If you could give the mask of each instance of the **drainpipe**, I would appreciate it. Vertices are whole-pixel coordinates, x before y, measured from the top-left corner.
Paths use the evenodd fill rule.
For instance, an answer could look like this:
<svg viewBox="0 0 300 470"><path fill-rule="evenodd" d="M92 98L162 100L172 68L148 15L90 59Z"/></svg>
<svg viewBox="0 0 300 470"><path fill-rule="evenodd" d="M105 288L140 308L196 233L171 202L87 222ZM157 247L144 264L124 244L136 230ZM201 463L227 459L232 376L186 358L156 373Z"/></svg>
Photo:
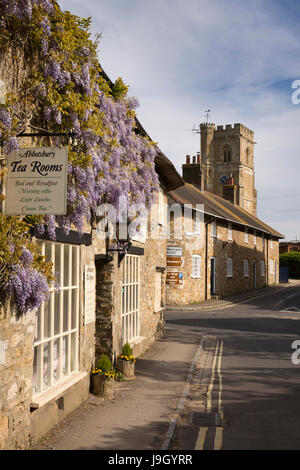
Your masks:
<svg viewBox="0 0 300 470"><path fill-rule="evenodd" d="M266 242L266 252L267 252L266 257L266 261L267 267L266 265L267 281L267 287L269 284L269 240L267 237Z"/></svg>
<svg viewBox="0 0 300 470"><path fill-rule="evenodd" d="M214 220L216 219L212 218L210 220L205 223L205 239L206 237L205 244L205 300L209 299L208 298L208 287L207 283L208 279L208 225Z"/></svg>

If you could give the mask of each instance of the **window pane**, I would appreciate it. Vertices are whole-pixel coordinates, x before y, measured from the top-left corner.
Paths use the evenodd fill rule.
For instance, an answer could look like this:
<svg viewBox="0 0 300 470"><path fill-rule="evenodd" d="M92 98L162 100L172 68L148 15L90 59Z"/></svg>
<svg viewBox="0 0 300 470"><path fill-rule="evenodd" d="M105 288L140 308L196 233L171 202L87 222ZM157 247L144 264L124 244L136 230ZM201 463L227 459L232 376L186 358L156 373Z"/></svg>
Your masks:
<svg viewBox="0 0 300 470"><path fill-rule="evenodd" d="M64 286L68 286L70 285L69 278L69 258L70 260L69 254L70 246L66 245L64 245Z"/></svg>
<svg viewBox="0 0 300 470"><path fill-rule="evenodd" d="M33 382L32 380L33 393L35 393L35 394L40 392L39 386L40 382L40 354L41 346L39 346L34 348L34 353L33 372Z"/></svg>
<svg viewBox="0 0 300 470"><path fill-rule="evenodd" d="M55 293L54 296L54 335L56 335L60 333L60 297L62 294L62 292L58 293Z"/></svg>
<svg viewBox="0 0 300 470"><path fill-rule="evenodd" d="M35 341L40 341L41 339L41 313L42 307L41 307L37 310L35 318Z"/></svg>
<svg viewBox="0 0 300 470"><path fill-rule="evenodd" d="M50 307L50 300L44 303L44 339L46 339L50 337L51 335L51 326ZM53 295L52 293L51 296Z"/></svg>
<svg viewBox="0 0 300 470"><path fill-rule="evenodd" d="M78 285L78 278L79 260L79 251L78 247L73 247L72 258L72 285L74 286Z"/></svg>
<svg viewBox="0 0 300 470"><path fill-rule="evenodd" d="M75 371L77 367L77 352L76 343L77 333L73 333L71 336L71 372Z"/></svg>
<svg viewBox="0 0 300 470"><path fill-rule="evenodd" d="M64 336L62 340L63 341L62 354L62 373L65 377L68 373L68 364L67 360L68 350L69 337L68 336Z"/></svg>
<svg viewBox="0 0 300 470"><path fill-rule="evenodd" d="M52 258L51 253L52 252L51 245L50 243L45 243L45 258L46 262L52 262Z"/></svg>
<svg viewBox="0 0 300 470"><path fill-rule="evenodd" d="M63 294L63 332L65 332L69 330L69 295L68 291L64 291Z"/></svg>
<svg viewBox="0 0 300 470"><path fill-rule="evenodd" d="M56 245L55 248L55 264L54 268L55 274L57 278L57 282L61 284L60 273L61 252L61 245Z"/></svg>
<svg viewBox="0 0 300 470"><path fill-rule="evenodd" d="M45 389L49 387L50 385L50 343L46 343L43 348L43 389Z"/></svg>
<svg viewBox="0 0 300 470"><path fill-rule="evenodd" d="M78 289L73 289L72 292L72 301L71 320L72 322L71 329L73 329L77 328L78 324L78 316L77 314L79 305L79 293Z"/></svg>
<svg viewBox="0 0 300 470"><path fill-rule="evenodd" d="M59 378L59 341L58 339L54 341L53 348L53 382L55 383Z"/></svg>

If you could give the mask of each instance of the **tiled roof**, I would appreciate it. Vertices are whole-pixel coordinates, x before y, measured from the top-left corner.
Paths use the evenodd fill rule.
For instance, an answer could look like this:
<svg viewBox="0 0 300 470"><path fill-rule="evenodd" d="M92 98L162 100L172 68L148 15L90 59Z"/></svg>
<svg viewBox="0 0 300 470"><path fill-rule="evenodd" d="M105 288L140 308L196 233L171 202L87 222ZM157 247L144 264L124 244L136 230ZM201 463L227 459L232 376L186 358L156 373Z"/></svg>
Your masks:
<svg viewBox="0 0 300 470"><path fill-rule="evenodd" d="M191 204L194 206L197 204L203 204L205 213L234 223L252 228L273 236L275 237L284 239L285 237L256 217L239 206L235 205L219 196L199 189L191 184L186 183L174 191L170 191L170 196L176 201L182 204Z"/></svg>

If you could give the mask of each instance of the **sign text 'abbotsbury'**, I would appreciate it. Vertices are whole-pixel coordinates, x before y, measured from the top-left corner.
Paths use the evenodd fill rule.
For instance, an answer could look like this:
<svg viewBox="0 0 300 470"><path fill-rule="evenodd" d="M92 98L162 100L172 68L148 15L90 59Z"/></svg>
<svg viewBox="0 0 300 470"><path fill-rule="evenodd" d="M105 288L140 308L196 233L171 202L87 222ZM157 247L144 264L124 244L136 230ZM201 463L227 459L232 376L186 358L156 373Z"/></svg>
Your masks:
<svg viewBox="0 0 300 470"><path fill-rule="evenodd" d="M11 153L7 158L7 167L8 171L6 181L5 209L4 210L6 215L66 215L66 206L68 153L66 148L22 148Z"/></svg>

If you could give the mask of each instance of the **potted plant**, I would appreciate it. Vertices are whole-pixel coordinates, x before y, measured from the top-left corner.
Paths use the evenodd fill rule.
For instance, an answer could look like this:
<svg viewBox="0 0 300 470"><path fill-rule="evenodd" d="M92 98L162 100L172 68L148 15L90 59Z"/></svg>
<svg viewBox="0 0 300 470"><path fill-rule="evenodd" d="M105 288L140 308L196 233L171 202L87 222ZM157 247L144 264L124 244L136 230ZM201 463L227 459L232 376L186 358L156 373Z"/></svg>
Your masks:
<svg viewBox="0 0 300 470"><path fill-rule="evenodd" d="M91 372L91 390L93 394L105 397L106 398L113 398L114 380L116 376L116 371L112 369L112 364L110 360L107 355L103 354L97 361L96 366Z"/></svg>
<svg viewBox="0 0 300 470"><path fill-rule="evenodd" d="M127 381L134 380L135 378L134 370L135 366L136 359L135 358L132 354L133 352L131 347L128 342L125 345L124 343L121 353L117 358L117 370L123 374L125 380Z"/></svg>

